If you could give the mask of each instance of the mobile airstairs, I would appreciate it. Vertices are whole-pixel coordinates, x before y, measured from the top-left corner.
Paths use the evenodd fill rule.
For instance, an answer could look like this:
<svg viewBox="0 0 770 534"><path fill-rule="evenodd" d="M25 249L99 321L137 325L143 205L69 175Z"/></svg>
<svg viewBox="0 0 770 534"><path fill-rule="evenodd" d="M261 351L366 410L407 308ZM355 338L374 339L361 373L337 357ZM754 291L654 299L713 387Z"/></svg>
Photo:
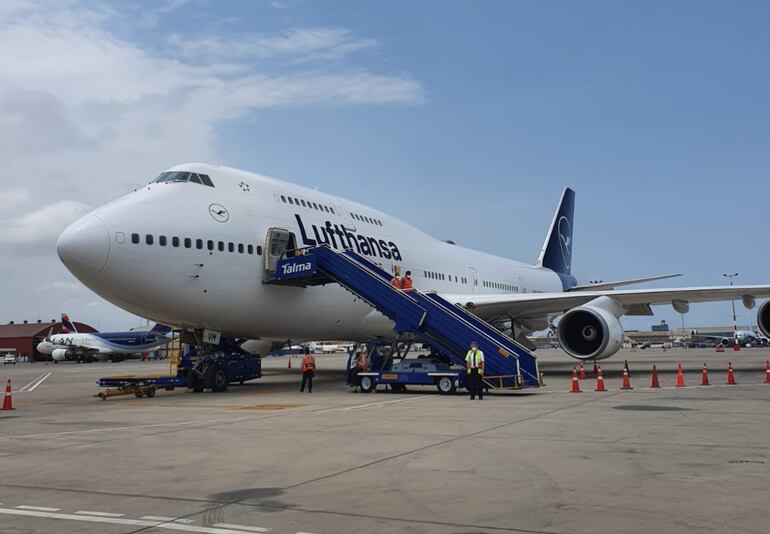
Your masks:
<svg viewBox="0 0 770 534"><path fill-rule="evenodd" d="M525 347L458 305L452 304L434 292L424 293L416 289L404 291L390 285L392 275L361 255L351 250L337 252L327 245L291 250L290 256L279 259L272 284L302 286L338 283L382 313L395 323L394 328L400 339L411 336L428 345L449 361L450 365L465 366L465 356L471 342L476 341L485 358L484 382L489 389L511 389L540 387L541 380L536 357Z"/></svg>

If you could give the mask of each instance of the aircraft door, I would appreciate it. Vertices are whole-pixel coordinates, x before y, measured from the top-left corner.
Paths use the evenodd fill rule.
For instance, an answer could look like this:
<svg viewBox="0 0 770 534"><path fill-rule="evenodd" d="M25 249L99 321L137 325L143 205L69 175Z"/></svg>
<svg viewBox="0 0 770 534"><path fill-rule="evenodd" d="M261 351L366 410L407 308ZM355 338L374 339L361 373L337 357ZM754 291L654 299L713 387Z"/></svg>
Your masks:
<svg viewBox="0 0 770 534"><path fill-rule="evenodd" d="M472 267L468 267L468 278L470 285L471 289L471 293L477 293L477 287L478 285L476 269Z"/></svg>
<svg viewBox="0 0 770 534"><path fill-rule="evenodd" d="M295 248L294 240L294 236L289 230L281 228L270 228L267 232L266 240L264 250L265 271L270 272L275 272L277 263L284 253Z"/></svg>

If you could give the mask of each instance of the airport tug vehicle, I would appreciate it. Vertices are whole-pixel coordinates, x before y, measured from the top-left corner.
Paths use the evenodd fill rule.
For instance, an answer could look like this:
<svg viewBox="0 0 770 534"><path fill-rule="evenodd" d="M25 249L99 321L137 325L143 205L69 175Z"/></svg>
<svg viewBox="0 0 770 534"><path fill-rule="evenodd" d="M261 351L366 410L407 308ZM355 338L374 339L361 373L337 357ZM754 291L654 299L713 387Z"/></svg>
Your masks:
<svg viewBox="0 0 770 534"><path fill-rule="evenodd" d="M390 353L398 353L397 345L403 340L420 341L431 348L433 357L429 359L405 360L402 355L382 359L382 363L372 363L366 371L355 373L372 391L379 383L390 385L391 389L402 390L409 384L435 384L442 393L451 393L465 384L465 356L471 342L475 341L485 356L485 371L483 379L486 388L497 390L533 388L543 385L536 358L530 350L460 306L451 303L434 292L424 293L416 289L402 290L390 285L392 275L362 255L352 250L338 252L326 245L287 250L276 263L274 278L267 283L302 287L332 283L338 283L392 320L398 337ZM348 365L350 379L351 361Z"/></svg>
<svg viewBox="0 0 770 534"><path fill-rule="evenodd" d="M217 352L200 355L192 353L186 355L177 363L170 361L171 371L176 367L176 371L165 374L137 376L133 375L114 376L101 378L96 384L106 389L97 395L103 400L113 396L133 394L138 398L144 397L153 398L159 388L171 391L177 388L188 388L195 392L202 392L207 389L213 392L223 392L232 383L242 384L246 381L261 377L261 360L259 356L238 352Z"/></svg>

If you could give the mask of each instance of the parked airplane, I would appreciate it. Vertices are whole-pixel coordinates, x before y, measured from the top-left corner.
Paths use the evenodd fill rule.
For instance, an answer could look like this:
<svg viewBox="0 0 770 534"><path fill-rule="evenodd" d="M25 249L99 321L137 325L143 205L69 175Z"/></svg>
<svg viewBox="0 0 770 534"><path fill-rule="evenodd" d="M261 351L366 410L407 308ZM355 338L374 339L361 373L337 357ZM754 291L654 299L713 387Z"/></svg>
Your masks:
<svg viewBox="0 0 770 534"><path fill-rule="evenodd" d="M167 335L172 329L158 323L149 331L114 332L106 333L78 333L77 329L66 314L62 314L63 333L48 336L45 340L37 345L37 350L42 353L51 355L55 362L63 361L92 362L98 359L122 359L126 355L149 351L169 343L172 339Z"/></svg>
<svg viewBox="0 0 770 534"><path fill-rule="evenodd" d="M262 354L285 339L360 340L394 337L393 322L336 284L303 288L267 285L282 254L291 249L325 243L337 250L351 248L381 264L386 270L411 270L416 289L435 291L502 329L511 329L513 337L526 343L526 334L547 328L552 317L562 315L556 328L561 348L577 359L604 359L615 353L624 341L619 318L624 315L652 315L651 305L670 304L678 313L688 312L690 302L741 299L747 308L755 307L755 299L770 296L770 285L617 290L619 286L660 278L656 277L580 286L572 275L574 191L565 188L537 263L529 265L435 239L398 219L369 206L265 176L213 165L193 163L173 167L140 189L85 215L64 230L57 243L58 255L71 272L95 293L133 313L196 332L200 339L219 339L219 335L258 338L263 344ZM758 325L764 333L770 332L770 305L766 301L758 310Z"/></svg>
<svg viewBox="0 0 770 534"><path fill-rule="evenodd" d="M750 330L738 330L733 333L718 335L697 334L693 336L696 339L709 339L713 340L722 347L728 347L737 344L740 346L766 346L768 342L767 338L760 335Z"/></svg>

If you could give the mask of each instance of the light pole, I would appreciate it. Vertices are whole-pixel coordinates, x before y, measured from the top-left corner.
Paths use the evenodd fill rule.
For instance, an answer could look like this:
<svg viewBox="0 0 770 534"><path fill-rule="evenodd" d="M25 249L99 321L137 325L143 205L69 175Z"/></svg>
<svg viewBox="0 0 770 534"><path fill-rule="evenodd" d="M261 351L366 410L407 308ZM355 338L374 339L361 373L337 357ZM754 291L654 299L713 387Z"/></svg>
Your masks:
<svg viewBox="0 0 770 534"><path fill-rule="evenodd" d="M732 309L732 314L734 330L734 338L737 342L737 325L735 307L735 303L734 299L731 299ZM731 288L733 285L733 278L737 277L739 273L723 273L723 277L729 278Z"/></svg>

